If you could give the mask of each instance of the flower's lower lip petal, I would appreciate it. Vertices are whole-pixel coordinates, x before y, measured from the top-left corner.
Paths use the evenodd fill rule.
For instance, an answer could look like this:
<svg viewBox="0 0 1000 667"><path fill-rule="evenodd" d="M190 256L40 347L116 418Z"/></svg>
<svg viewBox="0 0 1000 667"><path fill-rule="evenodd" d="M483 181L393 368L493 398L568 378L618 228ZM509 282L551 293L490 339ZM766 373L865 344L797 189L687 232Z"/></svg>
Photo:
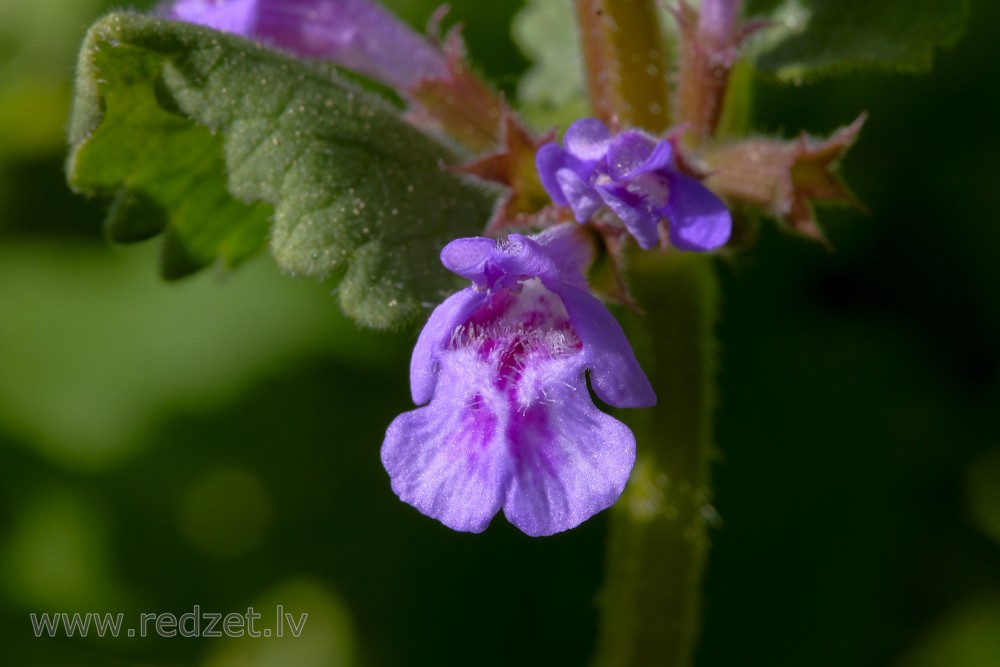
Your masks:
<svg viewBox="0 0 1000 667"><path fill-rule="evenodd" d="M562 205L567 205L567 201L560 184L556 177L556 172L561 169L568 168L569 163L567 155L561 146L555 143L549 143L540 147L536 154L536 168L543 187L555 204Z"/></svg>
<svg viewBox="0 0 1000 667"><path fill-rule="evenodd" d="M645 206L639 197L631 196L622 188L616 187L614 188L599 188L598 190L603 200L608 206L624 223L628 230L642 248L647 250L656 246L659 238L659 217L645 210Z"/></svg>
<svg viewBox="0 0 1000 667"><path fill-rule="evenodd" d="M577 174L569 168L557 170L555 177L564 196L565 201L571 207L576 221L582 223L587 221L601 205L601 200L596 191Z"/></svg>
<svg viewBox="0 0 1000 667"><path fill-rule="evenodd" d="M477 533L485 530L505 500L510 477L509 464L502 442L503 435L500 417L485 406L471 408L453 395L438 396L429 406L402 414L394 420L388 429L381 453L382 462L390 476L393 489L400 499L455 530Z"/></svg>
<svg viewBox="0 0 1000 667"><path fill-rule="evenodd" d="M582 342L587 365L591 370L591 385L599 398L614 407L639 408L655 405L656 395L640 366L621 326L604 305L586 291L569 286L563 286L558 292L575 331Z"/></svg>
<svg viewBox="0 0 1000 667"><path fill-rule="evenodd" d="M676 173L669 176L670 196L666 208L666 212L670 225L670 240L674 246L683 250L704 251L713 250L724 245L730 237L732 225L732 218L724 202L710 190L697 180L681 174Z"/></svg>
<svg viewBox="0 0 1000 667"><path fill-rule="evenodd" d="M572 528L614 503L622 493L635 460L635 442L633 434L624 424L595 408L581 376L572 386L559 385L549 390L551 402L536 405L524 412L512 412L508 433L513 461L512 482L504 509L506 518L529 536L549 535Z"/></svg>

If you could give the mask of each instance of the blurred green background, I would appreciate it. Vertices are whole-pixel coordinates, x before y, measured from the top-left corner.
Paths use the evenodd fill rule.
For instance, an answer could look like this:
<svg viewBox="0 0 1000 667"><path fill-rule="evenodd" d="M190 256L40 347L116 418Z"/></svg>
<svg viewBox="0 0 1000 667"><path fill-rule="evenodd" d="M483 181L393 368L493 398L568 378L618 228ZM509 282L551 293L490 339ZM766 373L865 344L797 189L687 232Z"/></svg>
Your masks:
<svg viewBox="0 0 1000 667"><path fill-rule="evenodd" d="M265 256L230 275L208 274L168 286L155 276L156 243L122 251L106 247L100 231L105 204L73 196L63 181L64 130L75 51L87 25L111 4L102 0L0 0L0 661L12 665L583 665L593 648L605 518L553 538L528 539L500 519L482 536L454 533L402 504L392 494L377 454L385 428L396 413L409 409L406 363L417 332L361 332L339 315L326 287L280 276ZM1000 5L976 1L967 38L939 56L929 77L855 75L799 88L756 83L756 130L828 133L866 109L870 118L846 165L845 177L872 212L821 210L834 254L766 226L756 248L724 265L717 504L723 522L714 531L698 665L992 667L1000 663L1000 188L997 75ZM142 612L243 611L251 605L266 615L278 604L309 617L300 639L33 638L29 612L125 612L126 626ZM502 29L523 3L455 1L450 21L463 20L473 60L509 92L528 63ZM405 18L422 25L434 1L392 2Z"/></svg>

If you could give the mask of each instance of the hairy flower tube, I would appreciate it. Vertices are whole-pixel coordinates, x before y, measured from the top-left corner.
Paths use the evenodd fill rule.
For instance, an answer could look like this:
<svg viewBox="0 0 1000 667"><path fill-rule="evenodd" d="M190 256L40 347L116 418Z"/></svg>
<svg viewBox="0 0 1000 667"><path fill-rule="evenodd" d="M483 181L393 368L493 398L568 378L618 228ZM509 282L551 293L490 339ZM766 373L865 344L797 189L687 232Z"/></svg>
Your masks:
<svg viewBox="0 0 1000 667"><path fill-rule="evenodd" d="M427 78L446 78L448 71L446 56L442 51L378 4L369 0L175 0L164 7L163 15L170 18L199 24L259 41L301 57L325 59L368 76L401 90L411 88Z"/></svg>
<svg viewBox="0 0 1000 667"><path fill-rule="evenodd" d="M635 460L635 438L622 422L596 408L585 379L589 369L591 388L601 400L615 407L649 407L656 398L621 328L607 309L587 291L583 270L590 261L590 245L573 225L562 225L533 238L512 234L504 241L469 237L449 243L440 255L444 265L473 284L450 297L433 311L414 348L410 372L412 398L421 408L399 415L389 427L382 447L382 460L398 497L457 531L482 532L501 508L508 520L529 536L549 535L574 527L615 502L623 490Z"/></svg>
<svg viewBox="0 0 1000 667"><path fill-rule="evenodd" d="M543 187L556 204L570 206L578 223L586 222L604 204L619 217L642 248L649 249L657 245L661 221L668 221L670 244L682 250L705 251L716 249L728 242L732 224L731 216L722 200L696 179L680 171L676 164L673 145L668 140L658 140L638 130L629 130L614 136L600 120L589 118L576 121L566 130L562 146L552 142L541 147L536 155L536 164Z"/></svg>

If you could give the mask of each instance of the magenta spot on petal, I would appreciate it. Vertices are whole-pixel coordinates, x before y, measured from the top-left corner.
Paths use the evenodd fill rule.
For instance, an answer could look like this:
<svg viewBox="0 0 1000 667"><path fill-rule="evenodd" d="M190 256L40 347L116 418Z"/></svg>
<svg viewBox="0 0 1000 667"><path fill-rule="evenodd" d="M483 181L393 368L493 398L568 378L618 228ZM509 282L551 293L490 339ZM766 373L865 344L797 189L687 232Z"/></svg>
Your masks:
<svg viewBox="0 0 1000 667"><path fill-rule="evenodd" d="M478 468L478 461L481 455L487 450L489 443L493 441L496 434L498 422L496 415L489 409L482 394L477 393L469 403L462 416L462 427L461 432L464 436L463 441L464 447L460 453L465 457L470 470Z"/></svg>
<svg viewBox="0 0 1000 667"><path fill-rule="evenodd" d="M582 349L582 343L573 328L561 300L541 285L536 278L517 283L511 288L504 287L492 291L486 300L455 333L451 344L453 349L473 348L482 362L492 366L494 387L501 392L520 382L526 370L537 364L579 353Z"/></svg>
<svg viewBox="0 0 1000 667"><path fill-rule="evenodd" d="M544 322L547 315L538 311L530 311L524 315L523 320L524 325L529 328L539 328Z"/></svg>
<svg viewBox="0 0 1000 667"><path fill-rule="evenodd" d="M471 326L486 326L494 322L514 305L517 296L508 289L501 288L492 292L485 303L476 310L470 317L465 324L466 327Z"/></svg>

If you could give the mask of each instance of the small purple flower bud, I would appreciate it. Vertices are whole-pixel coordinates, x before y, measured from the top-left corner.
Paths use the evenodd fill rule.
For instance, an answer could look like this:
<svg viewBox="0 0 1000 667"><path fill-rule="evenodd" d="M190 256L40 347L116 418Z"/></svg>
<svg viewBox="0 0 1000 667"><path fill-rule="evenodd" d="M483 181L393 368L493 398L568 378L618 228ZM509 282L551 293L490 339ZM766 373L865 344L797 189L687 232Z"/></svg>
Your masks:
<svg viewBox="0 0 1000 667"><path fill-rule="evenodd" d="M717 49L728 47L734 43L742 4L742 0L703 0L700 7L699 24L698 28L703 39Z"/></svg>
<svg viewBox="0 0 1000 667"><path fill-rule="evenodd" d="M542 184L555 203L570 206L577 222L585 222L603 205L607 205L623 222L642 248L653 248L658 242L660 221L668 220L670 243L683 250L707 251L720 247L729 239L732 223L730 215L723 201L696 179L681 172L676 165L673 145L668 140L658 140L640 131L630 130L613 137L607 128L596 118L578 120L567 129L562 146L552 142L541 147L536 155L536 164Z"/></svg>
<svg viewBox="0 0 1000 667"><path fill-rule="evenodd" d="M204 25L259 41L301 57L329 60L401 90L409 89L430 78L445 79L449 70L445 54L429 41L376 3L368 0L174 0L162 11L165 17Z"/></svg>
<svg viewBox="0 0 1000 667"><path fill-rule="evenodd" d="M622 492L634 462L636 440L627 426L596 408L587 387L587 371L593 391L604 401L616 407L648 407L656 398L621 329L609 311L587 291L583 271L590 260L590 245L572 225L560 226L533 238L513 234L505 241L477 238L458 239L444 248L441 258L447 268L472 281L472 285L447 299L432 314L416 343L411 364L411 388L415 404L429 404L398 416L388 428L381 458L399 498L455 530L482 532L500 509L515 526L531 536L548 535L571 528L614 503Z"/></svg>

